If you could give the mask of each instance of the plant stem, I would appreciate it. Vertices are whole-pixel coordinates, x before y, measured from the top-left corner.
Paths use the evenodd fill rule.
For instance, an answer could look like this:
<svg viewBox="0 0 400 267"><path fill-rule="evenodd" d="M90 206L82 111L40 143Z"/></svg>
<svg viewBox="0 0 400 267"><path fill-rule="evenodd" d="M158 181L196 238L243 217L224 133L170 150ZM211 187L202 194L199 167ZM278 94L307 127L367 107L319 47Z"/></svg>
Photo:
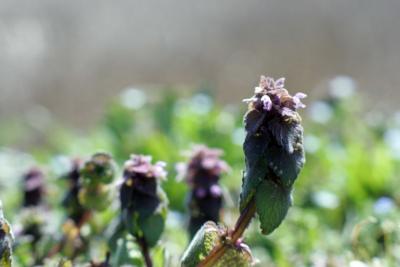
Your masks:
<svg viewBox="0 0 400 267"><path fill-rule="evenodd" d="M256 211L256 207L254 197L253 197L242 212L236 223L235 227L233 231L229 233L227 240L229 240L230 244L235 244L242 236L244 232L250 223L252 218L253 218ZM214 266L217 261L224 255L227 246L223 243L214 248L210 253L197 267L210 267Z"/></svg>
<svg viewBox="0 0 400 267"><path fill-rule="evenodd" d="M153 267L153 264L150 256L149 249L149 248L146 241L142 236L141 238L137 238L138 245L139 245L144 259L145 261L146 267Z"/></svg>

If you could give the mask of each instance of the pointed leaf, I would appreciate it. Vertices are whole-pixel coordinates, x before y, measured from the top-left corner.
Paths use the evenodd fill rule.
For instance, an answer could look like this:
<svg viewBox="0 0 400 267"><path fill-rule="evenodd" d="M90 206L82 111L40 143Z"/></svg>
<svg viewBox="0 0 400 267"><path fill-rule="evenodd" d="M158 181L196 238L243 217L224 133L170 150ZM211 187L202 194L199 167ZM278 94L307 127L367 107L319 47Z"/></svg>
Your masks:
<svg viewBox="0 0 400 267"><path fill-rule="evenodd" d="M255 196L257 213L259 216L262 232L264 234L269 234L279 226L285 217L289 208L291 205L291 190L281 186L272 181L268 180L264 180L260 185Z"/></svg>

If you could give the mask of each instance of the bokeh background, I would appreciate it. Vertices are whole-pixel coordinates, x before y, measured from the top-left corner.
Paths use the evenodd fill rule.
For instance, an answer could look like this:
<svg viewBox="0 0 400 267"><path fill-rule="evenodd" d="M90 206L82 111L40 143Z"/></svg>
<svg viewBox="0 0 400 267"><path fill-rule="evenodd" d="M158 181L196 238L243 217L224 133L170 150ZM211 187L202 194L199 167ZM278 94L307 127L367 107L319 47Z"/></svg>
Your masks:
<svg viewBox="0 0 400 267"><path fill-rule="evenodd" d="M221 179L225 200L222 221L232 226L238 216L238 199L244 162L242 143L245 135L242 119L247 106L240 101L251 96L261 74L286 78L286 87L291 93L304 92L308 94L306 110L300 110L305 130L304 140L307 162L295 185L294 204L283 224L270 236L262 236L255 222L246 233L246 240L262 267L314 266L319 267L385 267L400 266L400 195L399 191L400 155L400 117L399 106L400 32L400 1L339 0L261 1L117 1L25 1L1 0L0 8L0 195L5 213L17 235L14 256L16 266L31 266L35 262L43 262L52 267L61 257L72 258L63 250L50 260L43 256L65 236L66 210L60 204L69 187L62 178L71 170L71 158L87 159L98 150L111 152L120 168L116 182L121 176L121 168L131 153L149 154L168 163L169 177L162 185L168 195L170 207L165 233L155 252L161 259L165 248L167 267L175 267L189 241L187 233L187 195L190 190L184 181L176 180L175 163L189 160L182 153L193 145L202 143L225 150L224 158L232 170ZM40 241L32 248L30 237L21 231L33 223L21 203L24 196L23 177L32 166L44 171L46 193L40 207L46 211L32 221L40 226ZM108 227L119 214L117 197L108 210L98 214L82 229L82 237L87 240L90 248L74 259L76 265L105 257ZM142 259L131 239L123 262L141 266Z"/></svg>
<svg viewBox="0 0 400 267"><path fill-rule="evenodd" d="M38 106L46 108L59 119L72 125L85 126L100 118L103 109L109 98L124 88L133 86L152 91L170 86L183 86L186 90L206 86L213 88L218 100L225 103L236 102L246 96L261 74L288 77L288 87L309 93L312 98L322 95L326 92L321 84L337 75L350 75L369 95L370 108L380 108L390 111L397 107L400 61L398 50L400 39L399 1L393 0L375 1L370 0L338 1L305 0L289 2L276 0L262 1L199 1L195 3L186 1L120 1L116 2L104 1L53 1L49 0L31 1L2 0L0 7L0 117L22 116Z"/></svg>

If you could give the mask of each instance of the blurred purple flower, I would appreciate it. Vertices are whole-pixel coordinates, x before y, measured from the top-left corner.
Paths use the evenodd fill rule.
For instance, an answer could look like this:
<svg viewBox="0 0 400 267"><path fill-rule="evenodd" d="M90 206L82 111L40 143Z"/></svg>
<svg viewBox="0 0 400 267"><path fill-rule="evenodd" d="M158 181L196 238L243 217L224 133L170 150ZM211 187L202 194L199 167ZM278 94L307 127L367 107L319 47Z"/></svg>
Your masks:
<svg viewBox="0 0 400 267"><path fill-rule="evenodd" d="M165 169L166 163L160 161L154 164L155 165L151 164L152 159L151 156L137 155L131 155L131 156L130 160L126 161L125 164L125 171L129 172L130 173L136 173L141 174L147 177L157 178L161 179L165 179L167 175L167 173Z"/></svg>
<svg viewBox="0 0 400 267"><path fill-rule="evenodd" d="M24 195L23 206L25 207L32 206L36 206L40 204L42 202L44 193L45 193L44 184L44 175L42 171L37 168L32 168L24 175L23 179L23 187Z"/></svg>
<svg viewBox="0 0 400 267"><path fill-rule="evenodd" d="M176 164L176 169L178 174L176 179L182 180L182 177L186 178L186 181L190 184L196 183L194 178L199 172L206 173L212 176L218 176L225 172L229 171L230 169L227 163L219 158L223 154L222 150L209 148L203 145L198 145L193 147L192 151L188 153L190 159L188 163L180 163Z"/></svg>
<svg viewBox="0 0 400 267"><path fill-rule="evenodd" d="M191 189L188 200L190 200L188 204L190 212L189 231L192 237L205 222L210 221L218 222L219 221L222 204L222 190L219 184L219 180L222 173L229 170L228 164L220 158L223 154L222 150L209 148L203 145L196 145L188 155L189 156L189 160L187 164L180 163L176 165L176 169L180 178L184 177Z"/></svg>
<svg viewBox="0 0 400 267"><path fill-rule="evenodd" d="M218 197L222 195L222 191L220 186L216 184L212 185L210 188L210 192L213 197Z"/></svg>

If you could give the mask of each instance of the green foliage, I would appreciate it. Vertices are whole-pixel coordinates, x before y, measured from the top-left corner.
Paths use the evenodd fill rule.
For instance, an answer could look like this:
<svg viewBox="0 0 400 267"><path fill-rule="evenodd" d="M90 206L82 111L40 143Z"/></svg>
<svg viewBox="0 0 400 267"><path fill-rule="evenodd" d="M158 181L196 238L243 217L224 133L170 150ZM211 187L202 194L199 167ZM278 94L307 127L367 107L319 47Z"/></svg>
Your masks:
<svg viewBox="0 0 400 267"><path fill-rule="evenodd" d="M387 137L389 131L400 129L400 125L395 113L381 117L376 110L363 109L360 104L361 99L359 94L345 98L332 97L314 102L308 101L308 107L302 114L305 131L303 140L308 160L296 182L293 194L294 203L283 224L268 237L261 236L258 225L254 222L246 233L246 242L251 246L254 257L261 262L257 266L270 267L315 266L322 263L334 267L349 266L352 262L361 261L368 266L399 266L398 249L400 232L398 226L400 222L400 195L398 188L399 159L395 149L395 142ZM140 109L131 109L115 99L107 108L103 119L91 129L82 132L60 126L58 121L54 120L49 131L43 132L40 139L47 142L39 144L35 138L33 144L24 151L14 149L30 138L23 133L30 133L27 121L3 121L0 138L0 196L3 200L5 216L14 228L21 224L20 208L22 200L20 176L32 166L42 167L46 174L45 182L46 188L45 202L50 213L44 217L42 227L47 235L37 244L38 258L45 258L49 251L60 242L66 211L59 205L68 184L64 179L57 179L61 174L65 157L83 157L97 151L108 151L113 155L119 166L133 153L151 154L157 160L166 160L170 178L160 183L170 201L163 234L152 252L155 258L164 260L165 267L179 266L181 254L189 243L186 233L187 221L185 210L185 199L188 189L185 183L174 179L176 174L174 163L182 160L181 151L186 150L194 143L202 143L223 149L225 154L224 158L232 168L232 172L221 179L225 199L223 221L232 226L238 215L238 204L244 158L240 147L243 143L242 114L241 106L218 106L211 100L199 106L198 100L208 96L202 94L199 98L170 93L168 100L160 95ZM104 259L107 249L111 251L111 266L143 266L140 251L125 230L116 235L115 248L108 245L113 220L118 221L120 212L115 194L113 203L101 212L96 212L82 230L88 249L81 252L78 258L70 259L74 266L81 266L93 259ZM31 239L18 237L13 252L13 262L15 266L32 266L36 257L31 251ZM257 163L252 159L246 166L246 175L263 178L263 172L250 172L247 165L263 167L268 165L264 162ZM259 214L273 213L278 218L283 215L284 207L278 213L265 203ZM59 259L66 255L61 252L54 256L54 261L44 260L44 266L56 266ZM248 195L253 194L259 180L248 181ZM321 105L328 114L324 119L319 118L323 112L318 110ZM263 146L254 140L254 148L262 152ZM384 207L379 204L382 197L388 200ZM157 252L159 247L164 247L165 253ZM119 189L113 186L114 194ZM121 173L117 171L116 176L120 177Z"/></svg>

